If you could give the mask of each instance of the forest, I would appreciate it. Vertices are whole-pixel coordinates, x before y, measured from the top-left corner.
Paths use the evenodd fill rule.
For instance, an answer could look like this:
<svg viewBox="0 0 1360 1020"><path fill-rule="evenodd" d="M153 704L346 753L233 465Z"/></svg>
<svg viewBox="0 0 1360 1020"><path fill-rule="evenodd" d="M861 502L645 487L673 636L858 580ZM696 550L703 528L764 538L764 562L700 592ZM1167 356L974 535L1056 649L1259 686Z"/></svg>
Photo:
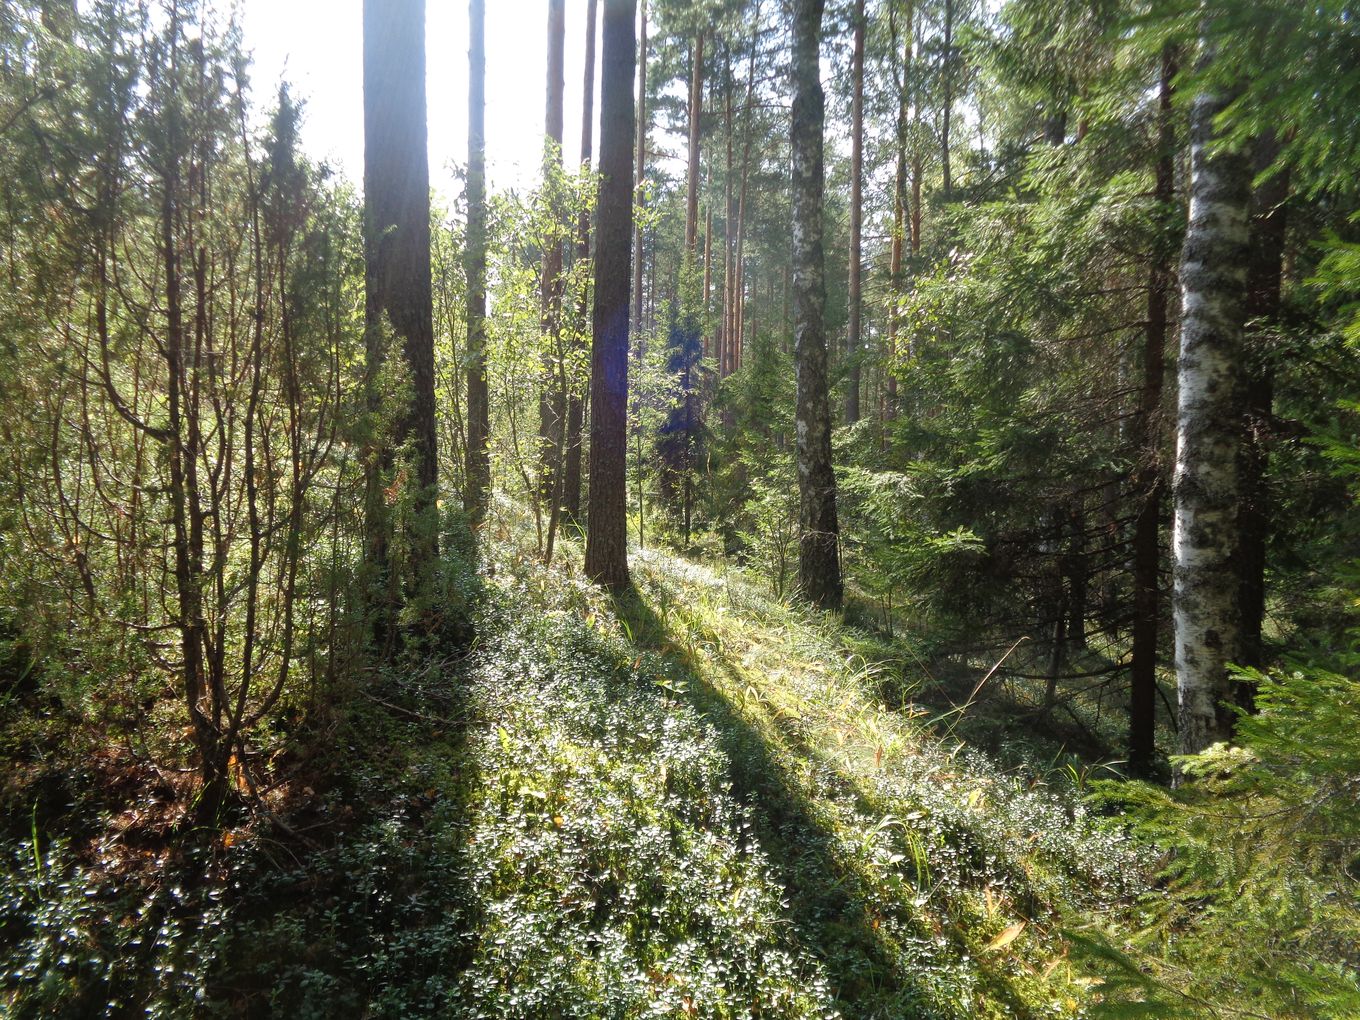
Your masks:
<svg viewBox="0 0 1360 1020"><path fill-rule="evenodd" d="M0 1010L6 1017L909 1018L1360 1018L1360 5L1354 0L500 0L547 48L545 65L486 44L487 0L445 0L469 29L467 52L428 28L425 0L335 3L333 18L362 19L362 180L308 153L308 96L255 75L238 5L221 0L0 0ZM486 69L504 60L542 88L541 163L529 188L489 184ZM431 185L429 134L449 99L426 88L435 61L467 80L466 138L452 193Z"/></svg>

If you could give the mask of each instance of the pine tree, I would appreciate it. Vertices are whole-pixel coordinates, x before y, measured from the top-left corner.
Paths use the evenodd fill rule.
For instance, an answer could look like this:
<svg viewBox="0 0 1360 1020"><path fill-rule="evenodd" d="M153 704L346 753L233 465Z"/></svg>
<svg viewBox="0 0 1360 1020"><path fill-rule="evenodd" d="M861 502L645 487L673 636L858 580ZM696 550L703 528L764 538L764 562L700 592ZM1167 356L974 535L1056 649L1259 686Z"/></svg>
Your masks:
<svg viewBox="0 0 1360 1020"><path fill-rule="evenodd" d="M635 32L636 0L605 0L603 22L600 152L601 181L597 215L591 387L591 440L587 538L585 568L587 575L614 591L628 588L626 478L630 267L632 232L632 167L635 126L633 92L636 53Z"/></svg>
<svg viewBox="0 0 1360 1020"><path fill-rule="evenodd" d="M575 522L579 518L582 470L582 432L584 421L584 406L580 392L573 385L568 393L565 462L562 490L561 510L568 520ZM580 162L582 171L587 172L592 168L593 148L595 62L598 0L588 0L583 89L581 151ZM590 210L583 206L578 218L576 258L582 263L588 262L590 255ZM588 295L583 288L578 311L580 320L585 322L588 312Z"/></svg>
<svg viewBox="0 0 1360 1020"><path fill-rule="evenodd" d="M845 414L847 424L853 424L860 419L861 369L860 365L862 296L861 289L862 263L863 179L864 163L863 147L864 139L864 67L866 20L864 0L856 0L853 21L851 159L850 242L848 273L848 292L849 315L846 344L846 355L848 362Z"/></svg>
<svg viewBox="0 0 1360 1020"><path fill-rule="evenodd" d="M384 504L391 493L409 485L412 495L408 536L413 576L402 579L409 594L432 575L438 557L436 507L437 470L425 67L425 0L364 0L364 64L366 331L370 388L375 391L389 332L402 346L410 376L411 402L400 416L391 441L398 446L409 442L413 452L413 478L384 479L393 462L393 449L380 437L369 468L367 512L369 519L368 560L378 574L378 586L388 593L375 617L378 643L391 648L396 603L395 580L386 580L392 524Z"/></svg>
<svg viewBox="0 0 1360 1020"><path fill-rule="evenodd" d="M470 47L469 52L469 119L467 194L468 207L467 240L464 254L467 282L467 457L464 502L474 527L486 514L491 478L489 447L489 397L486 363L486 292L487 254L485 144L485 0L469 0Z"/></svg>

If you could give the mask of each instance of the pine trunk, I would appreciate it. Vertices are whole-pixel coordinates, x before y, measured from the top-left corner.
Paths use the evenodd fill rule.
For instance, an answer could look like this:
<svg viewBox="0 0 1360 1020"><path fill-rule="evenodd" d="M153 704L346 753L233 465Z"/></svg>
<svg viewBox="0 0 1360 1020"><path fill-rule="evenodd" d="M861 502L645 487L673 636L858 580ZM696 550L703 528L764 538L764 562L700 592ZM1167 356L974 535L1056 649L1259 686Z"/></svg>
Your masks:
<svg viewBox="0 0 1360 1020"><path fill-rule="evenodd" d="M852 111L850 223L850 244L848 274L848 324L846 346L848 366L845 416L847 424L853 424L860 419L860 364L862 297L861 291L862 249L863 133L863 105L865 30L865 0L856 0L854 15L854 36L852 66L853 91Z"/></svg>
<svg viewBox="0 0 1360 1020"><path fill-rule="evenodd" d="M413 495L409 541L413 577L406 578L407 587L421 583L437 563L437 523L435 519L437 467L425 71L425 0L364 0L364 61L366 318L370 363L381 362L385 328L402 344L411 379L412 401L399 420L393 442L397 447L409 443L414 453ZM381 549L385 561L386 537L371 539L370 550ZM390 462L390 453L376 460Z"/></svg>
<svg viewBox="0 0 1360 1020"><path fill-rule="evenodd" d="M566 393L562 384L560 366L564 353L561 349L562 247L554 235L544 249L541 285L541 328L544 339L540 404L540 453L539 498L550 512L549 543L561 499L561 492L566 404ZM545 118L544 178L562 167L565 19L565 0L548 0L547 62Z"/></svg>
<svg viewBox="0 0 1360 1020"><path fill-rule="evenodd" d="M487 267L485 153L485 0L470 0L469 99L468 175L467 182L468 218L465 263L467 282L467 367L468 407L466 485L464 504L475 527L486 515L490 482L489 440L489 396L486 369L486 283Z"/></svg>
<svg viewBox="0 0 1360 1020"><path fill-rule="evenodd" d="M942 75L943 86L941 140L942 190L945 202L952 200L951 153L951 127L953 100L953 35L955 8L955 0L944 0L943 60Z"/></svg>
<svg viewBox="0 0 1360 1020"><path fill-rule="evenodd" d="M685 244L687 253L694 254L697 242L698 210L698 188L700 153L700 132L702 111L704 35L700 31L695 43L691 76L688 116L688 160L686 196Z"/></svg>
<svg viewBox="0 0 1360 1020"><path fill-rule="evenodd" d="M884 415L888 420L897 417L898 385L897 374L899 317L897 304L901 294L904 236L907 229L907 165L908 113L914 41L914 4L909 3L906 17L908 34L902 58L902 75L896 83L898 92L898 106L896 122L896 166L894 184L894 219L890 253L889 278L887 397ZM892 30L894 61L898 52L897 31L894 8L890 7L890 25Z"/></svg>
<svg viewBox="0 0 1360 1020"><path fill-rule="evenodd" d="M562 511L568 521L575 522L579 519L582 471L582 435L584 411L582 396L575 386L570 386L567 399L567 414L565 464L562 492ZM587 24L583 84L582 127L580 165L585 170L589 170L593 156L595 46L598 0L589 0L587 8ZM577 227L577 260L583 264L590 259L590 212L584 208L580 214ZM588 295L583 292L578 310L580 321L584 321L588 310ZM639 254L634 285L640 290L641 259ZM633 308L640 307L640 298L635 297Z"/></svg>
<svg viewBox="0 0 1360 1020"><path fill-rule="evenodd" d="M1149 271L1146 326L1144 331L1143 378L1138 416L1134 424L1133 455L1137 460L1133 488L1138 504L1133 537L1133 586L1134 614L1132 628L1129 758L1131 770L1137 775L1148 775L1154 754L1157 687L1156 675L1161 604L1159 579L1161 559L1160 526L1165 483L1161 457L1161 410L1169 320L1167 316L1175 273L1169 259L1155 255ZM1172 84L1177 68L1174 48L1168 45L1163 51L1159 93L1159 155L1154 196L1159 208L1165 209L1174 201L1175 139Z"/></svg>
<svg viewBox="0 0 1360 1020"><path fill-rule="evenodd" d="M1253 192L1247 301L1247 319L1255 323L1256 348L1249 359L1246 410L1250 434L1242 465L1243 500L1240 524L1241 540L1238 559L1242 624L1241 665L1258 668L1264 665L1262 634L1265 606L1265 551L1270 528L1270 508L1266 480L1273 416L1274 374L1268 349L1268 331L1280 311L1289 175L1288 169L1277 172ZM1256 141L1255 172L1265 172L1279 156L1279 141L1271 134ZM1253 708L1253 689L1245 684L1239 687L1239 702L1246 708Z"/></svg>
<svg viewBox="0 0 1360 1020"><path fill-rule="evenodd" d="M636 0L605 0L603 23L600 160L601 184L597 216L591 390L591 436L588 523L585 569L588 576L613 590L629 587L626 526L626 464L630 268L632 224L632 194L631 171L635 133L633 92Z"/></svg>
<svg viewBox="0 0 1360 1020"><path fill-rule="evenodd" d="M647 114L647 0L641 0L640 21L640 31L637 66L637 114L634 175L635 189L635 205L640 211L645 205L646 142L648 125ZM632 334L636 337L642 332L644 270L642 225L640 219L635 226L634 237L634 270L631 315Z"/></svg>

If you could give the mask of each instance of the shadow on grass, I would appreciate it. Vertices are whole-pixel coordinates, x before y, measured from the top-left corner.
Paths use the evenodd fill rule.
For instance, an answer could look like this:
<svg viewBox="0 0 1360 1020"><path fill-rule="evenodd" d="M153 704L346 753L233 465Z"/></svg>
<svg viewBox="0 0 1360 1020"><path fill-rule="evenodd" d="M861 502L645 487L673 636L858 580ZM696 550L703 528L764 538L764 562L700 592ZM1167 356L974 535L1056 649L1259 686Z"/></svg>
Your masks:
<svg viewBox="0 0 1360 1020"><path fill-rule="evenodd" d="M309 795L287 819L308 841L288 847L259 840L225 868L224 878L240 892L230 901L231 936L207 987L217 1015L244 1017L289 1015L370 1015L378 1002L431 1016L449 1008L457 977L473 960L482 923L474 899L466 894L467 843L459 834L471 824L469 794L479 773L468 743L475 727L468 673L474 662L476 608L486 596L473 551L461 547L446 554L445 615L438 631L371 674L351 678L343 720L328 745L318 748Z"/></svg>
<svg viewBox="0 0 1360 1020"><path fill-rule="evenodd" d="M789 917L799 945L821 962L846 1017L927 1017L941 1014L939 978L932 984L929 962L923 960L939 935L902 898L874 890L844 857L834 831L771 745L771 739L749 720L721 689L709 682L693 656L641 594L631 592L614 598L615 611L628 628L636 645L664 654L689 675L689 697L705 719L714 726L730 765L734 793L751 812L753 835L785 890ZM813 761L818 772L864 815L883 815L849 776L845 776L792 726L779 728L793 755ZM1003 981L981 974L986 991L1012 1003L1014 1017L1029 1016L1027 1007L1010 994ZM734 664L719 654L716 663L742 689L741 674ZM956 953L968 948L951 939ZM913 946L902 945L898 938L912 940ZM897 925L885 924L890 914Z"/></svg>
<svg viewBox="0 0 1360 1020"><path fill-rule="evenodd" d="M1013 765L1015 747L1022 744L1048 759L1073 758L1087 765L1103 764L1121 756L1123 748L1098 731L1099 720L1082 719L1083 703L1072 703L1068 685L1082 686L1091 682L1080 678L1060 680L1059 699L1052 712L1046 713L1034 698L1043 698L1038 687L1030 698L1014 685L1010 670L1000 669L979 688L979 683L991 665L966 664L949 655L933 655L923 662L904 637L887 635L860 612L858 626L838 637L841 647L880 668L876 694L885 705L898 710L909 708L923 709L942 721L936 729ZM1111 668L1108 660L1093 651L1082 653L1082 669L1101 670ZM1123 683L1113 674L1106 683L1116 685L1121 694L1101 699L1115 711L1122 707ZM1035 652L1021 645L1020 653L1033 659ZM1045 668L1047 663L1035 661L1030 673ZM1015 668L1015 656L1007 664ZM1036 686L1044 681L1029 679Z"/></svg>

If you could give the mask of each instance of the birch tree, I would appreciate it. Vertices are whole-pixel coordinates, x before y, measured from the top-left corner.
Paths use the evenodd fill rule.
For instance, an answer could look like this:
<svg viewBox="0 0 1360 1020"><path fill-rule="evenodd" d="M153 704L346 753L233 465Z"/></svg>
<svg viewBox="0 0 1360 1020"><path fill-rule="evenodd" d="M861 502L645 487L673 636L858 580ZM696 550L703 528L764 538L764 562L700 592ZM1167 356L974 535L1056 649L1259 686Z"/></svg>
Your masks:
<svg viewBox="0 0 1360 1020"><path fill-rule="evenodd" d="M824 315L826 301L823 232L824 163L824 95L819 74L819 53L824 0L797 0L793 14L791 157L793 210L793 280L796 375L796 432L800 503L800 585L803 598L822 608L838 608L842 600L835 479L831 461L831 438Z"/></svg>
<svg viewBox="0 0 1360 1020"><path fill-rule="evenodd" d="M1243 326L1246 312L1251 166L1246 154L1216 146L1216 119L1235 97L1208 88L1195 97L1191 111L1190 210L1181 268L1182 310L1179 366L1178 435L1173 492L1175 515L1173 540L1175 659L1179 698L1180 752L1190 755L1231 736L1233 727L1232 694L1228 665L1238 660L1241 647L1241 616L1235 560L1241 494L1240 461L1245 438L1241 411Z"/></svg>

